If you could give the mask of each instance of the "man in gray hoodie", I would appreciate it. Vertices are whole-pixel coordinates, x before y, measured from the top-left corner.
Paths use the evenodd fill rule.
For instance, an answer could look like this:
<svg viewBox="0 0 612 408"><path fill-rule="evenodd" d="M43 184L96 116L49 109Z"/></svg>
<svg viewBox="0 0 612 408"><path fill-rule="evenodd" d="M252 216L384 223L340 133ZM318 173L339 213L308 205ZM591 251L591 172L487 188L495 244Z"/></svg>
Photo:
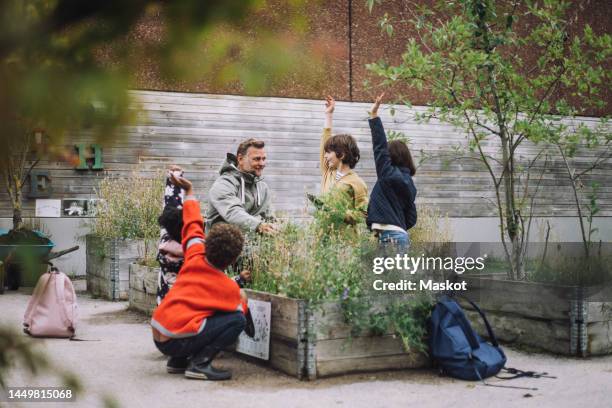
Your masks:
<svg viewBox="0 0 612 408"><path fill-rule="evenodd" d="M245 232L255 231L264 234L274 234L276 230L275 226L269 222L272 218L271 195L268 187L261 177L266 164L266 156L264 148L264 142L256 139L247 139L238 146L236 155L229 153L220 170L220 175L213 184L208 195L208 208L206 214L206 232L215 224L221 222L237 225Z"/></svg>

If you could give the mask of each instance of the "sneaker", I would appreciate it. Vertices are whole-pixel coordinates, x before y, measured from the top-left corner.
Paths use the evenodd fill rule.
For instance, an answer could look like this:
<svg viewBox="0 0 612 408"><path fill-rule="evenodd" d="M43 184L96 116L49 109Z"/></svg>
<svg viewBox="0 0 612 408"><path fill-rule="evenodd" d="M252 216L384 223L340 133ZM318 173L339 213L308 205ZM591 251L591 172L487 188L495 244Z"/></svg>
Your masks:
<svg viewBox="0 0 612 408"><path fill-rule="evenodd" d="M217 369L213 367L210 361L206 363L196 364L190 362L185 372L185 377L193 379L198 379L216 381L227 380L231 379L231 371Z"/></svg>
<svg viewBox="0 0 612 408"><path fill-rule="evenodd" d="M175 374L180 374L184 373L188 365L189 361L187 357L170 357L167 362L166 368L168 373Z"/></svg>

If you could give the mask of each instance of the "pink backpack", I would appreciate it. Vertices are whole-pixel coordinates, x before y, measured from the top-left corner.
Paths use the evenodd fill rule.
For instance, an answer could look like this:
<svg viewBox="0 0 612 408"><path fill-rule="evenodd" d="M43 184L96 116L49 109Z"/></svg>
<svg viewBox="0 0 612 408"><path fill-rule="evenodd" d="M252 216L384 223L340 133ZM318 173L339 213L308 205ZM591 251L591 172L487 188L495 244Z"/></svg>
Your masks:
<svg viewBox="0 0 612 408"><path fill-rule="evenodd" d="M55 267L51 267L49 271L41 276L38 281L24 315L24 332L35 337L73 337L75 333L77 314L76 294L71 281L64 273L58 271Z"/></svg>

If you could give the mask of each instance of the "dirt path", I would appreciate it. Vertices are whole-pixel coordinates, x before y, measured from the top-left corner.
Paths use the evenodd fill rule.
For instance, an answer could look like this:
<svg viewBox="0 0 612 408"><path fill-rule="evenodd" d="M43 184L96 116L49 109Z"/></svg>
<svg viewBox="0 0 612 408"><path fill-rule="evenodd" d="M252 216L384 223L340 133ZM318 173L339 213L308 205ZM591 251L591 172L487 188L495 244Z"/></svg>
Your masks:
<svg viewBox="0 0 612 408"><path fill-rule="evenodd" d="M216 362L220 366L232 369L234 376L231 381L220 383L184 379L181 375L165 374L165 361L152 342L147 318L129 311L125 302L116 303L92 299L84 293L79 293L80 322L78 337L89 341L76 342L59 339L32 340L52 357L57 365L71 370L79 376L87 392L73 404L28 404L37 407L87 407L102 406L101 396L110 395L123 407L135 408L170 407L365 407L486 407L612 407L612 356L583 360L528 353L507 349L509 366L547 372L556 375L558 379L522 379L511 381L512 386L538 387L537 391L497 388L443 378L428 370L377 373L345 376L308 382L302 382L262 366L246 362L228 353ZM0 323L20 329L22 315L28 300L27 293L8 292L0 296ZM48 375L32 380L20 372L15 372L9 381L8 386L56 385Z"/></svg>

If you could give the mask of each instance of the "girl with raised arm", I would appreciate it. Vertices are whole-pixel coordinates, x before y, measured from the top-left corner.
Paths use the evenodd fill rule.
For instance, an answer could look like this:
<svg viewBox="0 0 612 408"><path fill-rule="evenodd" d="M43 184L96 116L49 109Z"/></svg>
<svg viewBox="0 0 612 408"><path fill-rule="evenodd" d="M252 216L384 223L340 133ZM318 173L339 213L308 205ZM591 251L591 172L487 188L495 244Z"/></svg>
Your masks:
<svg viewBox="0 0 612 408"><path fill-rule="evenodd" d="M331 96L327 96L325 106L325 122L320 147L320 167L322 176L321 183L321 193L325 194L334 189L339 189L347 194L354 210L358 210L365 216L368 200L367 185L353 170L360 158L360 152L354 137L348 134L339 134L332 136L333 113L335 108L335 101ZM358 220L347 219L350 224Z"/></svg>
<svg viewBox="0 0 612 408"><path fill-rule="evenodd" d="M381 244L393 243L406 250L410 244L410 240L408 230L416 224L417 218L415 199L417 191L413 181L416 170L410 151L403 141L395 140L388 143L381 119L378 116L378 110L383 98L384 93L377 97L370 112L369 124L371 131L377 177L377 181L372 191L368 208L367 226L375 232Z"/></svg>

